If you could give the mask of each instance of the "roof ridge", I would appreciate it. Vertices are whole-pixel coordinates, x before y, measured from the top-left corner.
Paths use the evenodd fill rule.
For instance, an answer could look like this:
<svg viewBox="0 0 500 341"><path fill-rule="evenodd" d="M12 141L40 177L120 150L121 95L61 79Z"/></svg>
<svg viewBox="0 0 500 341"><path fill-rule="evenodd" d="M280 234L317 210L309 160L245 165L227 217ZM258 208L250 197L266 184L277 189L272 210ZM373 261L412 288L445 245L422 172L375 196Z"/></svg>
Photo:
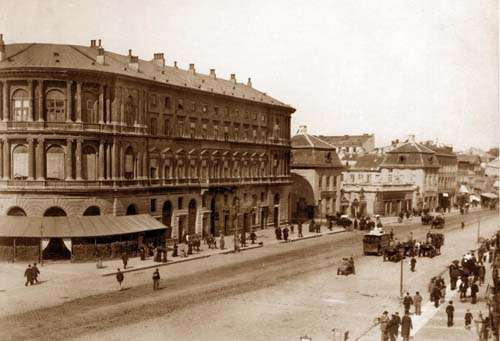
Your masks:
<svg viewBox="0 0 500 341"><path fill-rule="evenodd" d="M8 56L7 57L6 59L12 58L19 55L19 54L23 53L27 50L37 44L35 43L31 43L31 44L12 55Z"/></svg>
<svg viewBox="0 0 500 341"><path fill-rule="evenodd" d="M76 46L72 45L67 45L78 52L92 61L96 62L95 61L95 59L91 57L82 51L77 48Z"/></svg>

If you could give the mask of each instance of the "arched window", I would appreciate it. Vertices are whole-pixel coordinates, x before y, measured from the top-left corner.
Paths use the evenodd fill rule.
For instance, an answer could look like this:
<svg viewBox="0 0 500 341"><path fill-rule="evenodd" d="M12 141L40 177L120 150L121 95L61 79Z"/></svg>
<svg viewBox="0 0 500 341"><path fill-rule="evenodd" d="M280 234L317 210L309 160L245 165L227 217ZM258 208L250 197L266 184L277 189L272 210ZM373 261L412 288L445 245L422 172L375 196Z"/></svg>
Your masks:
<svg viewBox="0 0 500 341"><path fill-rule="evenodd" d="M7 216L26 216L26 214L24 210L21 208L16 206L11 208L10 208L8 212L7 211Z"/></svg>
<svg viewBox="0 0 500 341"><path fill-rule="evenodd" d="M98 124L98 104L97 95L89 91L85 91L82 95L82 118L83 122L93 124Z"/></svg>
<svg viewBox="0 0 500 341"><path fill-rule="evenodd" d="M126 215L134 215L138 214L137 211L137 209L135 205L134 204L130 204L127 208Z"/></svg>
<svg viewBox="0 0 500 341"><path fill-rule="evenodd" d="M27 121L28 119L30 107L30 103L27 91L20 89L15 91L12 97L12 109L13 117L14 121Z"/></svg>
<svg viewBox="0 0 500 341"><path fill-rule="evenodd" d="M85 146L82 151L82 158L81 162L82 166L82 178L86 180L97 180L97 154L95 150L92 146Z"/></svg>
<svg viewBox="0 0 500 341"><path fill-rule="evenodd" d="M135 120L136 112L136 107L133 100L132 96L128 96L128 98L125 107L125 116L126 124L129 126L133 126Z"/></svg>
<svg viewBox="0 0 500 341"><path fill-rule="evenodd" d="M134 179L135 177L135 155L134 151L132 147L128 147L125 152L125 164L124 175L126 179Z"/></svg>
<svg viewBox="0 0 500 341"><path fill-rule="evenodd" d="M46 210L43 216L46 217L47 217L66 216L66 212L61 208L56 206L53 206Z"/></svg>
<svg viewBox="0 0 500 341"><path fill-rule="evenodd" d="M26 179L28 175L28 155L27 148L23 145L19 145L14 148L13 153L13 179Z"/></svg>
<svg viewBox="0 0 500 341"><path fill-rule="evenodd" d="M45 103L46 105L47 121L52 122L65 122L66 118L65 109L65 101L64 96L62 92L57 90L50 90L47 94Z"/></svg>
<svg viewBox="0 0 500 341"><path fill-rule="evenodd" d="M63 148L57 145L53 145L55 146L51 146L47 149L46 156L46 169L47 179L52 180L64 180L64 174L65 176L64 167L64 152Z"/></svg>

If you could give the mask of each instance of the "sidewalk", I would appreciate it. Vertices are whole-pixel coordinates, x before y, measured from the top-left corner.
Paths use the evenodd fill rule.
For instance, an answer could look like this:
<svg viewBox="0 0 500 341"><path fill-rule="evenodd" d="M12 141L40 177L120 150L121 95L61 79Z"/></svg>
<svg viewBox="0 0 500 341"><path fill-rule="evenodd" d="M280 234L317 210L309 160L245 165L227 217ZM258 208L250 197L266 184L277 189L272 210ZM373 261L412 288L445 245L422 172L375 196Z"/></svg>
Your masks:
<svg viewBox="0 0 500 341"><path fill-rule="evenodd" d="M234 238L232 235L225 236L225 249L209 249L207 245L202 243L200 253L193 250L193 254L186 257L180 256L176 257L172 257L172 250L167 253L167 263L155 262L151 256L142 262L139 257L130 258L126 269L123 269L123 264L120 259L116 259L103 262L104 268L97 269L97 273L102 276L110 276L116 274L116 269L120 268L124 273L159 267L206 258L214 255L223 254L229 254L234 252ZM274 229L268 227L268 229L256 231L257 239L255 244L251 244L251 240L247 240L247 247L240 247L240 251L244 251L262 247L266 245L271 245L285 243L285 241L276 239ZM334 227L331 231L323 227L320 233L309 232L308 227L303 225L303 237L297 237L297 227L294 228L294 232L290 231L289 238L289 242L296 242L302 240L321 237L327 235L345 232L346 230L341 227ZM217 246L219 247L220 236L217 240Z"/></svg>

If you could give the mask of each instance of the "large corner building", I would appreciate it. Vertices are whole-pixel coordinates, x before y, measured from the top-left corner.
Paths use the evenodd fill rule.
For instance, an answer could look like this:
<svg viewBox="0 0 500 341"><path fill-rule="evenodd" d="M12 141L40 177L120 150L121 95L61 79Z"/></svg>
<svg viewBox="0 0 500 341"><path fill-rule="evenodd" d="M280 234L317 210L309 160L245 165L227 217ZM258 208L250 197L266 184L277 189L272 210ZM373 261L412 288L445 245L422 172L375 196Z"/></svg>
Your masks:
<svg viewBox="0 0 500 341"><path fill-rule="evenodd" d="M50 220L39 222L54 235L44 235L42 227L40 238L70 237L83 243L91 237L120 234L120 228L101 231L101 227L119 225L112 217L139 215L122 233L130 233L155 224L145 217L149 214L166 227L167 238L178 238L185 233L211 233L215 235L232 233L234 220L240 228L265 227L289 220L290 170L290 120L293 108L253 88L250 79L243 84L232 74L229 80L218 77L213 69L207 74L200 74L192 63L186 70L176 64L167 67L163 53L155 53L150 61L141 60L130 51L126 56L106 51L100 41L91 41L89 46L45 44L5 44L0 34L0 216L53 217L67 216L68 220L58 220L58 228L50 228ZM108 224L99 221L87 229L88 221L82 221L77 235L73 234L69 217L106 216ZM11 228L5 230L1 237L37 237L39 232L34 232L27 226L24 234ZM64 243L71 249L71 240Z"/></svg>

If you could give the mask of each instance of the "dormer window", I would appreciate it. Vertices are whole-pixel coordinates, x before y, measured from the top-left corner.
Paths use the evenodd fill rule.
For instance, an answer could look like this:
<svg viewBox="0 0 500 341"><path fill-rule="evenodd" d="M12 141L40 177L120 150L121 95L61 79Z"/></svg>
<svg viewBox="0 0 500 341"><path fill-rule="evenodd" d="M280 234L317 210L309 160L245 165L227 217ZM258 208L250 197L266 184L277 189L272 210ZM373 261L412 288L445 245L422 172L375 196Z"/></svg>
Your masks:
<svg viewBox="0 0 500 341"><path fill-rule="evenodd" d="M404 155L400 155L399 158L399 163L404 163L406 159Z"/></svg>
<svg viewBox="0 0 500 341"><path fill-rule="evenodd" d="M327 163L331 163L332 161L332 157L331 152L327 152L325 155L325 162Z"/></svg>
<svg viewBox="0 0 500 341"><path fill-rule="evenodd" d="M177 109L179 110L183 110L184 108L184 104L183 99L178 99L177 102Z"/></svg>

